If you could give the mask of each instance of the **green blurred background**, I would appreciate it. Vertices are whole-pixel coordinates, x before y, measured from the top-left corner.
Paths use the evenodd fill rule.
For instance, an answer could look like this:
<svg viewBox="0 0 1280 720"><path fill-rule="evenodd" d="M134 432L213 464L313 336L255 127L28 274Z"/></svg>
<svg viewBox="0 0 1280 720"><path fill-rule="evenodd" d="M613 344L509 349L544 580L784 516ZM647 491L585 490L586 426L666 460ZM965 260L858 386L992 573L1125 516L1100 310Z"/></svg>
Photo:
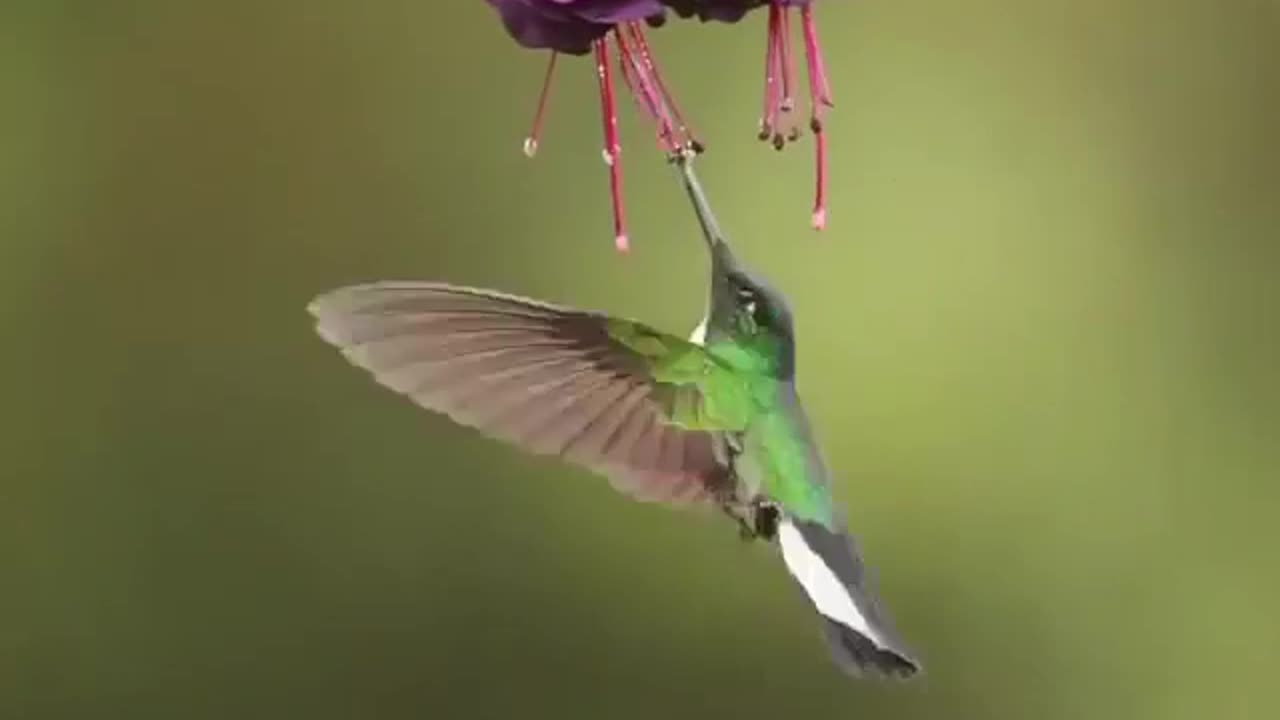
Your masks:
<svg viewBox="0 0 1280 720"><path fill-rule="evenodd" d="M421 411L369 381L313 335L305 303L326 288L371 279L438 279L497 288L646 319L684 333L702 314L704 257L682 195L631 108L623 115L633 254L613 253L592 74L585 61L562 65L539 158L520 153L544 60L513 45L481 0L300 3L8 0L0 10L0 314L5 341L0 549L0 718L777 718L809 713L845 718L1271 718L1280 712L1277 549L1280 200L1280 9L1269 1L825 2L819 13L838 105L828 122L834 158L830 231L810 232L811 144L778 155L755 142L764 17L736 26L671 25L652 36L670 81L711 148L700 170L731 237L792 297L801 340L801 386L839 480L838 495L862 539L900 629L925 660L929 674L911 685L848 681L829 665L816 622L773 557L716 518L626 502L591 475L515 452Z"/></svg>

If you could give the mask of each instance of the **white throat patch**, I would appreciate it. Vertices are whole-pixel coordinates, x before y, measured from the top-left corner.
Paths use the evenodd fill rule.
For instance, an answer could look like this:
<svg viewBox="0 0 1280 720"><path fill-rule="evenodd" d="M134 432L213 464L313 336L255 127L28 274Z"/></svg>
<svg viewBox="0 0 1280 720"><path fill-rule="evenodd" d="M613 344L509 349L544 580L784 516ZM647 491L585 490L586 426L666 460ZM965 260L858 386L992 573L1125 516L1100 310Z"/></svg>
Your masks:
<svg viewBox="0 0 1280 720"><path fill-rule="evenodd" d="M708 318L704 318L694 330L690 336L689 341L700 346L704 344L707 327Z"/></svg>

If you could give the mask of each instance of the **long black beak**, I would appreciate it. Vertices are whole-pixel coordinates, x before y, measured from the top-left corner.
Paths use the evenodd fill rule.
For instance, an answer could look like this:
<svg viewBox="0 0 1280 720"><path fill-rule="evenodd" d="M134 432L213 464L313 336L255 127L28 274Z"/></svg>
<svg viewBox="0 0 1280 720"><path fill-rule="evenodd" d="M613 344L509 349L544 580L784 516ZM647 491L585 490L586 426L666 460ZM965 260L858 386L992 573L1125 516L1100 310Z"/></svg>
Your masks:
<svg viewBox="0 0 1280 720"><path fill-rule="evenodd" d="M738 268L738 264L710 207L705 193L693 169L693 153L681 153L673 161L679 168L683 185L692 203L712 259L713 271L717 274L725 274Z"/></svg>

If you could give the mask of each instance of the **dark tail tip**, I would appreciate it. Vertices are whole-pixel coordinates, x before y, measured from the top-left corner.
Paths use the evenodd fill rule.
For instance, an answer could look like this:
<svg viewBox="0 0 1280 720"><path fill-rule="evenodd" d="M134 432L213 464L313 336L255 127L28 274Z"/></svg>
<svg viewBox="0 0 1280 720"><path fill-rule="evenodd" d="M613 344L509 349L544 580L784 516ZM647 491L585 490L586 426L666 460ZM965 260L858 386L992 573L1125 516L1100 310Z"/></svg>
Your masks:
<svg viewBox="0 0 1280 720"><path fill-rule="evenodd" d="M920 673L922 669L921 665L913 658L903 653L890 649L882 649L862 635L838 623L823 617L824 633L830 648L833 661L847 674L860 678L870 673L877 673L886 677L908 679Z"/></svg>
<svg viewBox="0 0 1280 720"><path fill-rule="evenodd" d="M846 673L857 676L874 674L905 679L921 673L922 668L899 637L888 614L877 597L874 580L864 565L858 546L852 537L838 529L829 529L821 524L788 518L780 528L779 541L784 561L792 575L822 618L824 632L834 661Z"/></svg>

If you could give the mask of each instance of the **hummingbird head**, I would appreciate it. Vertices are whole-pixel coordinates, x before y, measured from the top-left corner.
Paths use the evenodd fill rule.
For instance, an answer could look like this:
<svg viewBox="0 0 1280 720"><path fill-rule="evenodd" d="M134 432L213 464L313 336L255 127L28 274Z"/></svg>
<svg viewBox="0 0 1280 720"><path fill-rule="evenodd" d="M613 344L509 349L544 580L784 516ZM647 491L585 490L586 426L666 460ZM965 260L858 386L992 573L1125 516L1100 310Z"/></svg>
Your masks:
<svg viewBox="0 0 1280 720"><path fill-rule="evenodd" d="M711 306L707 324L707 341L727 340L764 356L774 374L781 379L790 379L794 374L795 343L792 313L785 297L765 281L735 262L730 268L713 267Z"/></svg>
<svg viewBox="0 0 1280 720"><path fill-rule="evenodd" d="M686 154L675 158L675 163L680 170L682 182L693 204L711 259L711 282L708 312L704 327L706 342L729 341L740 345L767 360L772 372L782 379L790 379L794 373L794 334L791 310L783 295L737 260L722 233L692 167L692 158Z"/></svg>

